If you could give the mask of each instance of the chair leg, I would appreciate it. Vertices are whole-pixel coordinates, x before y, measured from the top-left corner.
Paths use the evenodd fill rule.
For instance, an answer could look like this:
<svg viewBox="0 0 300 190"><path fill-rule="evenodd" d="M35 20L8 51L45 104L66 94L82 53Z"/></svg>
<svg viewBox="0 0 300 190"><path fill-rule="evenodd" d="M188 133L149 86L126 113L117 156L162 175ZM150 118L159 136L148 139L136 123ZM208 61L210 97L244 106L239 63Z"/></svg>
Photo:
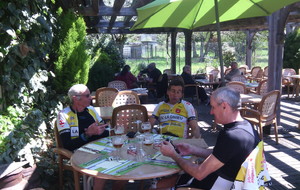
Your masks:
<svg viewBox="0 0 300 190"><path fill-rule="evenodd" d="M278 144L278 129L276 119L275 117L274 130L275 134L276 144Z"/></svg>
<svg viewBox="0 0 300 190"><path fill-rule="evenodd" d="M59 172L59 188L62 189L63 189L63 171L64 173L63 166L63 160L61 156L58 157Z"/></svg>
<svg viewBox="0 0 300 190"><path fill-rule="evenodd" d="M258 128L259 128L260 138L262 141L263 139L263 128L262 130L263 127L261 122L260 121Z"/></svg>
<svg viewBox="0 0 300 190"><path fill-rule="evenodd" d="M74 182L75 190L80 190L79 175L79 173L77 171L73 170Z"/></svg>

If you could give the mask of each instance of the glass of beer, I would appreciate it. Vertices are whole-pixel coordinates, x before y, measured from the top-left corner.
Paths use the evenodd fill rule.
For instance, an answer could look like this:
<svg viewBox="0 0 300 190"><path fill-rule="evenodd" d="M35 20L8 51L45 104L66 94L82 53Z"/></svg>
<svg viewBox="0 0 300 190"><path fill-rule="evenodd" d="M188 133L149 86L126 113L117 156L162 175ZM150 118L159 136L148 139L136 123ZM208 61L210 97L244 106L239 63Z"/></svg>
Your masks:
<svg viewBox="0 0 300 190"><path fill-rule="evenodd" d="M153 135L152 134L148 134L146 135L145 135L143 143L145 146L151 146L153 144L154 140Z"/></svg>
<svg viewBox="0 0 300 190"><path fill-rule="evenodd" d="M145 133L150 133L151 131L151 126L150 122L143 122L141 126L141 128L144 134Z"/></svg>
<svg viewBox="0 0 300 190"><path fill-rule="evenodd" d="M120 159L120 150L123 145L125 141L126 140L122 137L124 136L119 136L119 135L117 136L112 136L112 143L114 147L115 149L116 147L116 154L115 159L118 160Z"/></svg>
<svg viewBox="0 0 300 190"><path fill-rule="evenodd" d="M116 125L114 131L116 135L123 135L125 132L124 126L122 125L118 125L117 127Z"/></svg>

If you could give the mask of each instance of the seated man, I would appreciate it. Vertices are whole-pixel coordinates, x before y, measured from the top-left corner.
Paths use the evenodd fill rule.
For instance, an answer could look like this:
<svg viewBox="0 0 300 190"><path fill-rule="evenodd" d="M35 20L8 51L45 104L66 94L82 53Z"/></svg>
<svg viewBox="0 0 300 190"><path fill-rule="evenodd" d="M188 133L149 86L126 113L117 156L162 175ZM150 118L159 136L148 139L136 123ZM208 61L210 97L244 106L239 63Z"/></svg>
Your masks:
<svg viewBox="0 0 300 190"><path fill-rule="evenodd" d="M177 180L178 176L173 176L167 179L164 179L158 182L157 188L166 188L175 185L176 181L177 181L176 187L186 183L188 181L193 177L190 183L185 186L203 189L217 189L228 190L230 189L241 166L241 165L256 146L260 140L257 131L252 127L250 123L242 118L239 111L240 103L240 94L234 90L227 87L222 87L214 91L210 98L211 104L211 114L213 114L216 122L224 125L224 129L218 135L216 144L212 150L205 149L184 143L177 144L176 147L180 152L180 154L177 153L169 142L165 141L163 143L160 150L163 155L171 157L187 174L180 176L178 182ZM195 164L189 160L182 158L182 155L193 155L205 158L205 160L199 165Z"/></svg>
<svg viewBox="0 0 300 190"><path fill-rule="evenodd" d="M183 71L181 75L184 81L185 85L190 84L196 84L196 83L193 78L191 74L191 67L189 65L185 65L183 68ZM208 103L209 99L204 88L198 86L198 95L203 103ZM195 95L196 91L195 87L191 87L193 86L189 87L185 87L184 92L184 94L188 96L192 96Z"/></svg>
<svg viewBox="0 0 300 190"><path fill-rule="evenodd" d="M72 151L82 146L87 143L95 140L100 138L109 136L109 132L105 128L106 124L100 124L102 121L102 119L95 110L94 107L90 106L91 100L90 92L88 88L82 84L76 84L69 89L68 95L71 101L71 105L65 108L59 112L57 120L57 126L63 146L68 150Z"/></svg>
<svg viewBox="0 0 300 190"><path fill-rule="evenodd" d="M225 75L225 76L224 78L229 81L231 81L232 77L237 75L241 75L241 73L238 67L238 66L237 62L231 62L231 69L229 73Z"/></svg>
<svg viewBox="0 0 300 190"><path fill-rule="evenodd" d="M158 121L161 127L163 135L164 134L187 138L187 133L188 125L192 126L193 133L193 137L199 138L200 136L199 127L196 119L195 112L194 108L191 103L190 103L180 99L183 97L183 91L184 87L183 83L179 80L174 80L170 82L167 91L167 95L168 97L166 101L160 102L154 110L153 115L149 120L152 126Z"/></svg>
<svg viewBox="0 0 300 190"><path fill-rule="evenodd" d="M90 92L86 85L80 84L76 84L69 89L68 95L71 101L71 105L65 108L59 112L57 119L57 126L62 143L64 148L73 151L77 149L87 143L95 140L101 138L109 136L109 132L105 128L108 124L101 124L103 120L98 114L92 106L90 106L91 100ZM101 189L105 185L105 180L96 179L94 184L94 188Z"/></svg>
<svg viewBox="0 0 300 190"><path fill-rule="evenodd" d="M160 70L156 68L156 64L154 63L150 63L147 67L146 69L142 70L139 74L139 75L146 74L147 74L148 77L147 80L149 83L157 83L159 78L162 74Z"/></svg>

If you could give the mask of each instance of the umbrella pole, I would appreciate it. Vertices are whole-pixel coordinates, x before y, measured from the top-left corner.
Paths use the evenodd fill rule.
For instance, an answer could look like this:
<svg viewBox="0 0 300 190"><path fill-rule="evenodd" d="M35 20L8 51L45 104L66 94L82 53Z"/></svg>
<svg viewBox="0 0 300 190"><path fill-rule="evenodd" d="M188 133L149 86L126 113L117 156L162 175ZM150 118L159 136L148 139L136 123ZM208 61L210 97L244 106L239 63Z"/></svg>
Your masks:
<svg viewBox="0 0 300 190"><path fill-rule="evenodd" d="M214 0L215 4L215 11L216 23L217 31L218 43L219 57L220 65L221 81L222 87L225 84L224 75L223 58L222 53L222 46L221 42L220 25L219 19L218 6L218 1L216 0Z"/></svg>

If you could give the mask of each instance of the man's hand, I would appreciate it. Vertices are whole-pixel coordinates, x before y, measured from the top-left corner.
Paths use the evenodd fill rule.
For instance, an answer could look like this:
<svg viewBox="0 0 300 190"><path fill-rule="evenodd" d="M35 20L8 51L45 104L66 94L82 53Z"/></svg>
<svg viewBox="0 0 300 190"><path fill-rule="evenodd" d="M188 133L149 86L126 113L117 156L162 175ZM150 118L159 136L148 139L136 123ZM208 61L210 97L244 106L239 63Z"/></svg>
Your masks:
<svg viewBox="0 0 300 190"><path fill-rule="evenodd" d="M85 134L89 136L97 135L101 135L105 130L105 127L109 125L107 124L100 124L100 125L96 122L92 124L86 129L85 130Z"/></svg>
<svg viewBox="0 0 300 190"><path fill-rule="evenodd" d="M172 144L171 143L167 141L163 141L160 148L161 153L165 156L171 157L177 154L177 153L174 148Z"/></svg>
<svg viewBox="0 0 300 190"><path fill-rule="evenodd" d="M190 144L184 143L178 143L177 145L176 143L176 148L180 151L180 155L191 155L192 153L193 148Z"/></svg>

